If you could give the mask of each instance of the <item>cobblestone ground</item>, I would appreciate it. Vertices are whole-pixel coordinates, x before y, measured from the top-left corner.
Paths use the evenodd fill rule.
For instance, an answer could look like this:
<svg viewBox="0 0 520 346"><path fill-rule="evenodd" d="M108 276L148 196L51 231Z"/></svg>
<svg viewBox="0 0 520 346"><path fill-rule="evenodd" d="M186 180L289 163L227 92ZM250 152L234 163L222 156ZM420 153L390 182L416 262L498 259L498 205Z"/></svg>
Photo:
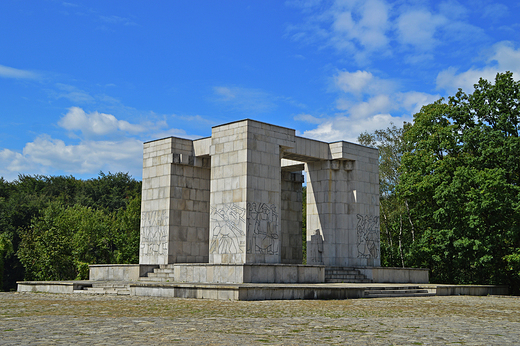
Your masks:
<svg viewBox="0 0 520 346"><path fill-rule="evenodd" d="M325 344L370 345L441 345L452 344L475 345L520 345L520 297L472 297L466 296L364 299L333 301L266 301L244 302L121 296L107 296L75 294L71 295L32 293L0 293L0 345L82 345L163 345L167 344L210 345L233 345L268 344L299 345Z"/></svg>

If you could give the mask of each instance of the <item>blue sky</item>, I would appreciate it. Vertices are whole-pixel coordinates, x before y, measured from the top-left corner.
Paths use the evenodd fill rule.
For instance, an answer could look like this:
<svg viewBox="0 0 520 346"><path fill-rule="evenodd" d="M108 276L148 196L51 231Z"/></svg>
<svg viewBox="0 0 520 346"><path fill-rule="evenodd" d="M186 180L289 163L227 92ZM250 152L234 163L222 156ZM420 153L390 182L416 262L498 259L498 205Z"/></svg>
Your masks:
<svg viewBox="0 0 520 346"><path fill-rule="evenodd" d="M520 75L520 4L516 1L340 1L273 1L267 0L241 1L51 1L1 0L0 6L0 176L13 181L19 174L72 175L79 178L95 177L100 172L127 172L141 180L142 142L169 136L196 138L210 136L212 126L247 118L296 129L299 135L329 142L340 140L355 141L360 133L410 121L421 106L454 94L459 86L469 93L480 77L492 80L497 72L512 71L516 80Z"/></svg>

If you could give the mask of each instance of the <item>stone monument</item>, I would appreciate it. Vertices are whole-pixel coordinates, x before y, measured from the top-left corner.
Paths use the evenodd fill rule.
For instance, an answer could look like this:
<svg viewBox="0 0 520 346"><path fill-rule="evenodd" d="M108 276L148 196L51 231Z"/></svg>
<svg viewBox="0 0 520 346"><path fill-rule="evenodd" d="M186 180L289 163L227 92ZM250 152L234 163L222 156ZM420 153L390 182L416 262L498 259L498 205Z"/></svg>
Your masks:
<svg viewBox="0 0 520 346"><path fill-rule="evenodd" d="M211 137L194 140L171 137L144 143L140 257L140 265L170 265L175 267L175 281L188 282L323 282L324 267L380 267L379 221L378 150L344 141L328 143L296 136L295 130L247 119L213 127ZM302 170L307 174L307 265L302 265Z"/></svg>

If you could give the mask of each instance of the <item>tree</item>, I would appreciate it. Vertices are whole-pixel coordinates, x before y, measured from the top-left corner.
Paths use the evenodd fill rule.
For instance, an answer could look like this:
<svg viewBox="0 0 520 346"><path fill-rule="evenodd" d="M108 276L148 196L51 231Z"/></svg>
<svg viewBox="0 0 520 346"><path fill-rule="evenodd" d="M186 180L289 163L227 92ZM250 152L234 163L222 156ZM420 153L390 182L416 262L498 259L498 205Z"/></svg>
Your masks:
<svg viewBox="0 0 520 346"><path fill-rule="evenodd" d="M445 104L443 99L422 108L420 112L414 115L414 123L405 130L403 137L406 150L401 161L401 175L397 190L399 197L408 203L411 217L416 231L416 240L410 248L409 263L413 266L429 267L431 282L498 284L506 284L517 288L520 281L520 162L518 158L520 151L519 125L520 121L520 82L513 80L512 72L497 74L494 85L482 79L475 85L474 94L467 95L461 90Z"/></svg>
<svg viewBox="0 0 520 346"><path fill-rule="evenodd" d="M134 198L131 198L127 205L126 209L120 209L117 214L118 226L114 236L114 242L116 246L115 259L116 263L139 263L140 228L141 208L141 198L140 195Z"/></svg>
<svg viewBox="0 0 520 346"><path fill-rule="evenodd" d="M105 174L101 172L98 178L82 181L70 176L19 175L17 180L9 183L0 177L0 290L16 289L16 281L38 278L42 280L61 278L86 278L88 274L88 263L137 263L138 255L141 182L134 180L126 173ZM74 251L69 254L71 244Z"/></svg>
<svg viewBox="0 0 520 346"><path fill-rule="evenodd" d="M65 214L66 208L58 202L54 202L42 211L42 215L33 219L30 226L25 228L20 229L21 242L17 254L26 271L26 280L64 280L76 278L76 271L73 258L72 225Z"/></svg>

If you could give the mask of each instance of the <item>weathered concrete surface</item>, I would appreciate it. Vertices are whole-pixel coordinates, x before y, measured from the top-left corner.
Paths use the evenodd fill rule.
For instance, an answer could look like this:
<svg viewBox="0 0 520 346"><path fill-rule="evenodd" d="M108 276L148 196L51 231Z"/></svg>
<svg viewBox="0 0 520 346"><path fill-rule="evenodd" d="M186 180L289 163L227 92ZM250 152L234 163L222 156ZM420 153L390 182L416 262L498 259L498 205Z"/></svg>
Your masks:
<svg viewBox="0 0 520 346"><path fill-rule="evenodd" d="M396 296L406 295L410 296L439 295L506 295L509 289L505 286L477 285L467 285L461 286L429 284L418 285L389 283L385 284L369 283L358 284L340 283L294 284L276 284L248 283L236 284L226 283L222 284L167 282L75 281L66 281L60 282L46 281L34 282L27 281L18 283L18 292L76 293L121 294L139 296L233 300L274 300L287 299L291 300L348 299L368 297L374 297L374 292L379 291L375 296Z"/></svg>
<svg viewBox="0 0 520 346"><path fill-rule="evenodd" d="M455 344L476 345L516 345L520 339L520 297L478 297L462 296L413 298L365 299L334 301L272 301L238 302L185 299L167 299L146 297L17 293L0 293L0 345L91 345L95 344L112 345L160 344L199 345L251 345L255 344L290 345L340 344L353 345L437 345Z"/></svg>
<svg viewBox="0 0 520 346"><path fill-rule="evenodd" d="M145 276L149 273L154 271L152 270L159 267L159 265L125 264L96 264L92 265L89 265L89 279L96 281L105 281L109 280L120 281L137 281L141 277Z"/></svg>

